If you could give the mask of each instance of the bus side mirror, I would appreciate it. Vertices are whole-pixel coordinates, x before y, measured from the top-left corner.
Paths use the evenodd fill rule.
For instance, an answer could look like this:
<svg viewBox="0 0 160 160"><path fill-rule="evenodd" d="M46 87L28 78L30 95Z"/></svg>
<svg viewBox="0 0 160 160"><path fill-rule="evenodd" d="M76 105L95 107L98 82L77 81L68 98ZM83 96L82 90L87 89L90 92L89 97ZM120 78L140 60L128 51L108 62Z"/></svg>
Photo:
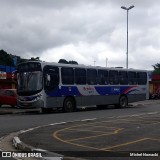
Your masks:
<svg viewBox="0 0 160 160"><path fill-rule="evenodd" d="M49 74L46 74L46 83L45 81L46 86L48 86L49 88L50 84L51 78Z"/></svg>

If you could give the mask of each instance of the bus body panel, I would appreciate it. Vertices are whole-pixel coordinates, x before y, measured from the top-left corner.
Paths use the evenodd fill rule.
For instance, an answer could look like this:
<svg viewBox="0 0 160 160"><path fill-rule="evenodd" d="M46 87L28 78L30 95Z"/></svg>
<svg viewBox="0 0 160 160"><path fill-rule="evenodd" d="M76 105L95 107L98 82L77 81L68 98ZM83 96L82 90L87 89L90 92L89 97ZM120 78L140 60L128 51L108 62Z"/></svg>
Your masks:
<svg viewBox="0 0 160 160"><path fill-rule="evenodd" d="M119 99L121 95L110 95L106 96L86 96L82 98L83 97L72 97L74 98L76 102L76 106L79 107L83 106L100 105L119 104L117 103L119 103ZM62 108L63 106L64 99L67 97L49 97L46 99L47 105L46 103L46 108ZM145 94L138 94L136 95L127 95L128 101L128 103L144 100L146 96Z"/></svg>
<svg viewBox="0 0 160 160"><path fill-rule="evenodd" d="M74 98L76 102L76 106L81 106L98 105L117 104L119 103L119 99L121 95L126 95L129 103L132 102L143 100L146 98L146 93L145 95L146 90L145 86L92 86L84 85L82 86L62 86L54 90L47 93L46 92L47 96L46 103L47 101L46 107L48 108L57 107L55 108L63 107L63 103L65 98L68 97L72 97Z"/></svg>
<svg viewBox="0 0 160 160"><path fill-rule="evenodd" d="M108 68L102 67L98 67L79 65L61 64L57 63L37 62L27 62L19 65L17 70L18 76L17 75L18 87L18 107L37 108L62 108L67 97L72 97L75 102L76 106L102 105L111 104L119 104L119 100L122 95L126 96L128 103L143 100L145 100L148 94L148 77L144 77L147 75L147 71L142 70L126 69ZM76 74L85 74L85 77L80 77L76 80ZM138 83L138 76L142 79ZM92 79L94 84L96 80L96 84L92 85ZM107 79L102 79L101 76L105 76L103 77ZM130 83L129 76L132 78ZM73 76L69 77L71 73ZM77 84L80 82L78 80L83 84ZM86 83L84 85L84 79ZM93 76L95 74L96 78ZM66 72L68 68L68 72ZM142 73L141 75L138 73ZM119 83L116 82L119 81Z"/></svg>

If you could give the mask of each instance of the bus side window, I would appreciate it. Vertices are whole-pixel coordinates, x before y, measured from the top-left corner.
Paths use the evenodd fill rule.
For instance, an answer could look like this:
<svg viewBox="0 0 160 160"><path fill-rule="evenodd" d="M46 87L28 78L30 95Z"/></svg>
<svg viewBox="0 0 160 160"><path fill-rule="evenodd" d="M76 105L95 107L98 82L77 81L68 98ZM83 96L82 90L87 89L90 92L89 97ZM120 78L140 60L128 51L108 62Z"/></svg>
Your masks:
<svg viewBox="0 0 160 160"><path fill-rule="evenodd" d="M44 80L44 86L46 90L50 90L55 88L55 87L59 85L59 68L58 67L50 66L46 66L44 69L44 75L45 73Z"/></svg>
<svg viewBox="0 0 160 160"><path fill-rule="evenodd" d="M137 81L139 85L145 85L147 82L147 74L144 72L138 72L137 75Z"/></svg>
<svg viewBox="0 0 160 160"><path fill-rule="evenodd" d="M137 79L136 72L131 71L129 72L128 73L128 81L129 85L136 85L137 83Z"/></svg>
<svg viewBox="0 0 160 160"><path fill-rule="evenodd" d="M86 84L86 70L84 69L76 68L75 71L75 83L78 84Z"/></svg>
<svg viewBox="0 0 160 160"><path fill-rule="evenodd" d="M98 70L98 82L100 85L104 85L108 84L108 71L106 70Z"/></svg>
<svg viewBox="0 0 160 160"><path fill-rule="evenodd" d="M110 71L109 72L109 84L113 85L114 84L119 84L119 80L118 71L114 71L112 70Z"/></svg>
<svg viewBox="0 0 160 160"><path fill-rule="evenodd" d="M97 71L94 69L88 69L87 72L87 83L91 85L93 85L97 84Z"/></svg>
<svg viewBox="0 0 160 160"><path fill-rule="evenodd" d="M73 68L65 68L65 67L61 69L62 80L62 84L74 84L74 72Z"/></svg>
<svg viewBox="0 0 160 160"><path fill-rule="evenodd" d="M119 71L119 80L121 85L128 85L128 78L127 71Z"/></svg>

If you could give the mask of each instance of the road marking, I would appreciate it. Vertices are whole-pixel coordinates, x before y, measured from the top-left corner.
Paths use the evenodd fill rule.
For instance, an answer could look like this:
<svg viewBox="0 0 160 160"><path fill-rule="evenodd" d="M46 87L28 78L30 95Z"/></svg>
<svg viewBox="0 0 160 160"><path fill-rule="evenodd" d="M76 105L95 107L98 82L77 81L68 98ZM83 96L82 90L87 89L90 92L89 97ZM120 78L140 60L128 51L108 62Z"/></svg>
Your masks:
<svg viewBox="0 0 160 160"><path fill-rule="evenodd" d="M86 119L80 120L83 122L88 121L92 121L97 119L98 118L94 118L90 119Z"/></svg>
<svg viewBox="0 0 160 160"><path fill-rule="evenodd" d="M100 133L107 133L104 131L96 131L84 129L85 130L81 129L68 129L70 130L83 132L87 132ZM109 132L108 131L108 133L109 133Z"/></svg>
<svg viewBox="0 0 160 160"><path fill-rule="evenodd" d="M69 130L76 127L83 126L87 126L88 124L84 124L80 125L77 125L65 128L58 130L57 131L53 133L53 137L58 140L64 143L66 143L81 147L86 148L100 150L104 151L102 150L104 149L100 149L98 148L85 145L74 143L72 141L85 139L94 138L98 137L103 136L109 135L116 134L121 130L123 130L123 128L119 128L116 130L110 133L107 133L98 135L85 137L74 139L69 140L65 140L59 137L58 134L59 133L63 131ZM95 123L90 123L90 124L94 124Z"/></svg>
<svg viewBox="0 0 160 160"><path fill-rule="evenodd" d="M104 150L95 147L91 147L91 146L86 146L87 145L77 144L77 143L72 143L72 142L67 141L60 138L57 135L58 132L60 132L61 130L58 130L58 131L54 132L53 136L56 139L64 143L71 144L71 145L78 146L78 147L88 148L88 149L95 149L96 150L104 151ZM63 130L63 129L62 129Z"/></svg>
<svg viewBox="0 0 160 160"><path fill-rule="evenodd" d="M148 138L151 140L160 141L160 139L154 138Z"/></svg>
<svg viewBox="0 0 160 160"><path fill-rule="evenodd" d="M140 124L140 122L146 122L146 124L149 123L149 125L156 124L160 123L159 121L151 121L153 122L147 120L147 116L152 115L158 114L160 112L150 112L148 113L139 114L124 116L118 117L115 119L111 119L111 120L95 122L87 123L79 125L72 126L58 130L53 133L53 137L58 140L64 143L85 148L94 149L102 151L110 151L115 148L117 148L128 145L133 144L147 140L152 140L159 141L160 139L144 138L133 141L120 144L112 146L110 146L106 148L99 148L86 145L82 144L75 143L74 141L83 140L88 139L95 138L103 136L115 135L119 133L120 131L124 130L124 128L120 128L109 126L105 126L108 125L115 125L114 123L132 123L132 124L136 123ZM102 133L104 134L100 134L91 136L81 137L73 139L66 139L66 140L58 136L60 135L57 135L61 132L70 131L68 130L79 131L86 131L94 133ZM96 128L101 127L111 129L116 129L110 132L100 131L96 131L81 129L77 129L79 126L79 128L85 126L92 126ZM135 117L139 118L135 120L129 119L126 118L132 118L132 117L137 118ZM105 122L106 124L107 125L98 125L100 124L104 124ZM148 117L151 119L152 119L152 117ZM83 120L80 121L83 122ZM93 120L95 120L94 118ZM112 123L110 123L111 121ZM97 125L99 126L96 126Z"/></svg>
<svg viewBox="0 0 160 160"><path fill-rule="evenodd" d="M148 138L143 138L138 140L137 140L129 142L128 142L121 144L109 147L105 148L102 148L102 150L108 150L121 147L124 146L136 143L150 139Z"/></svg>
<svg viewBox="0 0 160 160"><path fill-rule="evenodd" d="M96 135L94 136L90 136L79 138L67 140L67 142L69 142L74 141L87 139L96 138L98 137L111 135L118 134L119 131L123 130L123 128L120 128L112 132L110 132L103 134ZM91 130L91 132L92 132L92 131Z"/></svg>
<svg viewBox="0 0 160 160"><path fill-rule="evenodd" d="M160 141L160 139L148 138L144 138L140 139L133 141L128 142L121 144L109 147L105 148L102 148L102 150L108 150L106 151L113 149L118 148L132 144L137 143L142 141L149 140Z"/></svg>

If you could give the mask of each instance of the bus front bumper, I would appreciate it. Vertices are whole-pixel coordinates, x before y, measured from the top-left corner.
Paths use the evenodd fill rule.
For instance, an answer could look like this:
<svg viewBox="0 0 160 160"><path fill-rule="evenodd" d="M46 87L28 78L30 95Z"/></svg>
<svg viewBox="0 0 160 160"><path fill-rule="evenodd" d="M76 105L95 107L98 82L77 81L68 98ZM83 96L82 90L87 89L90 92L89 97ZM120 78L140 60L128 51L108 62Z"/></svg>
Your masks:
<svg viewBox="0 0 160 160"><path fill-rule="evenodd" d="M42 108L44 106L44 102L41 100L36 101L32 102L22 101L17 100L17 104L19 108Z"/></svg>

